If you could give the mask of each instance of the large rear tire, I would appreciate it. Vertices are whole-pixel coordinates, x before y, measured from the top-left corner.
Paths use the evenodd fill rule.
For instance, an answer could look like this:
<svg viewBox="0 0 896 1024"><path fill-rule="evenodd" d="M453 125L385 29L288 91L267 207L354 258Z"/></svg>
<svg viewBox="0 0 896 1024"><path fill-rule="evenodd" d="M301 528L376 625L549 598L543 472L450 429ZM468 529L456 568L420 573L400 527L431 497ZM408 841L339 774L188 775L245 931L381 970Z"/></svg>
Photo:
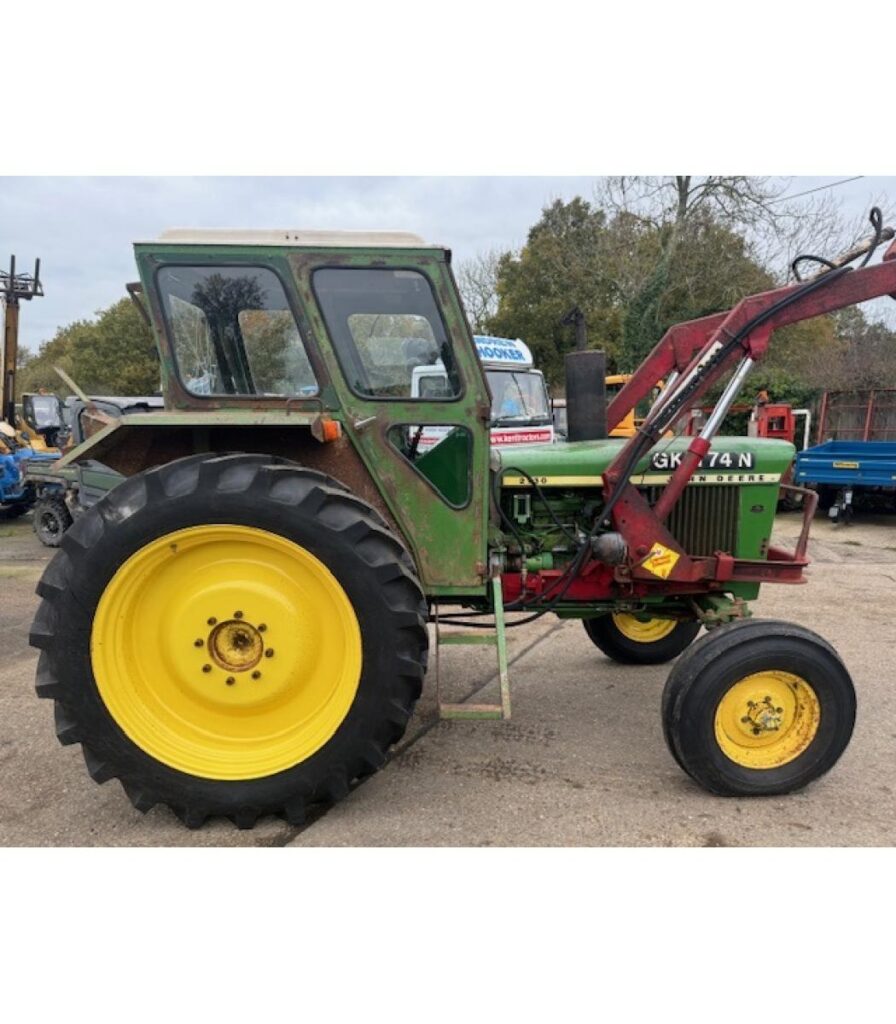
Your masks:
<svg viewBox="0 0 896 1024"><path fill-rule="evenodd" d="M39 584L40 603L30 642L41 649L36 692L55 701L57 734L62 743L81 743L90 774L98 783L117 776L138 810L166 803L189 827L199 826L210 816L225 815L241 827L251 827L261 815L276 813L300 825L310 804L335 801L346 795L353 780L379 769L390 745L400 739L421 690L428 644L425 601L408 553L371 507L322 474L263 456L194 456L140 474L119 485L72 525Z"/></svg>
<svg viewBox="0 0 896 1024"><path fill-rule="evenodd" d="M714 794L729 796L779 795L802 788L825 773L836 763L850 741L855 719L856 697L850 675L832 647L818 635L796 624L767 620L750 620L719 627L698 642L676 663L666 684L661 705L665 740L676 761L696 782Z"/></svg>
<svg viewBox="0 0 896 1024"><path fill-rule="evenodd" d="M582 620L585 630L592 642L609 657L618 662L628 664L659 664L674 659L693 642L701 627L699 622L679 621L625 613L615 613Z"/></svg>

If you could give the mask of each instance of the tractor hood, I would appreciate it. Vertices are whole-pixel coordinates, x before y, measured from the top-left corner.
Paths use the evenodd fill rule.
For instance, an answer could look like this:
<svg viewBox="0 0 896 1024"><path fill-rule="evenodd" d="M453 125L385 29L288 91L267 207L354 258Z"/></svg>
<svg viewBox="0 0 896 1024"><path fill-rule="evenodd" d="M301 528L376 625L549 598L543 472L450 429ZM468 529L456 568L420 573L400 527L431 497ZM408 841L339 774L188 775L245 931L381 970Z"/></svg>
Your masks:
<svg viewBox="0 0 896 1024"><path fill-rule="evenodd" d="M559 442L552 445L522 446L499 451L503 486L527 487L531 484L519 471L529 475L542 487L602 487L602 475L627 442L627 438L609 438L603 440L576 442ZM721 437L715 439L711 449L692 479L692 484L741 484L778 482L793 460L796 448L786 441L740 437ZM631 482L639 486L659 485L667 481L691 442L689 436L662 440L639 463Z"/></svg>

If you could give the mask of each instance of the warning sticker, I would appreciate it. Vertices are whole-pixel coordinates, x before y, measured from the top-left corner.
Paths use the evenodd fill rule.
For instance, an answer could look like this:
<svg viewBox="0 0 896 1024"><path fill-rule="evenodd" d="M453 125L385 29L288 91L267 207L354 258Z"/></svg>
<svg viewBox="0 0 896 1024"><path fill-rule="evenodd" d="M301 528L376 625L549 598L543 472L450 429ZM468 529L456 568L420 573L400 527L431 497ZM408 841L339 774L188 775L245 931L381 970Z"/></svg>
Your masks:
<svg viewBox="0 0 896 1024"><path fill-rule="evenodd" d="M642 563L643 567L653 574L664 579L670 575L680 557L678 553L656 542L647 558Z"/></svg>

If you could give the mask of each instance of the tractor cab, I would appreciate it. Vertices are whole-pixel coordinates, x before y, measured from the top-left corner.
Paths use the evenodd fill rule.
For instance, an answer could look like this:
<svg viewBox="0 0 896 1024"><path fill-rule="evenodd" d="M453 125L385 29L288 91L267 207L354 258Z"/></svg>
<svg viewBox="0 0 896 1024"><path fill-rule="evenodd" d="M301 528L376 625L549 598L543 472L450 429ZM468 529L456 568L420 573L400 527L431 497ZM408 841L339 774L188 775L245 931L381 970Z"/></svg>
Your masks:
<svg viewBox="0 0 896 1024"><path fill-rule="evenodd" d="M135 247L144 310L153 325L160 351L165 411L131 416L105 428L72 458L94 458L121 472L132 473L135 462L165 460L200 451L258 451L320 469L351 485L404 540L429 588L440 594L483 595L488 575L490 391L455 287L448 250L402 232L210 231L175 230ZM421 386L420 367L440 366L438 387ZM148 453L144 441L150 429L154 440Z"/></svg>
<svg viewBox="0 0 896 1024"><path fill-rule="evenodd" d="M69 432L64 415L64 404L57 394L41 391L37 393L25 393L22 397L22 416L23 428L33 446L35 441L39 449L61 448Z"/></svg>

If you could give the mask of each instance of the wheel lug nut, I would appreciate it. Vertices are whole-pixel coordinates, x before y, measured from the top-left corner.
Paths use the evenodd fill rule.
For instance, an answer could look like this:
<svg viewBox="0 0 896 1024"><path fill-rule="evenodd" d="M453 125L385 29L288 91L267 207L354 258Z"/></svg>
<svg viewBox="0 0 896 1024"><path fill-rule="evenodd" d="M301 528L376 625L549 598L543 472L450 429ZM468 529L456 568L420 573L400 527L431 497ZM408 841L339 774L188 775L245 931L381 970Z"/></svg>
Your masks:
<svg viewBox="0 0 896 1024"><path fill-rule="evenodd" d="M258 632L261 633L266 632L267 628L266 624L262 623L263 624L260 624L256 627Z"/></svg>
<svg viewBox="0 0 896 1024"><path fill-rule="evenodd" d="M758 727L754 727L752 731L754 735L759 735L761 731L762 730Z"/></svg>
<svg viewBox="0 0 896 1024"><path fill-rule="evenodd" d="M777 714L783 714L783 708L781 707L779 707L775 709L775 710Z"/></svg>
<svg viewBox="0 0 896 1024"><path fill-rule="evenodd" d="M230 686L235 684L235 678L231 676L226 679L226 683L229 687Z"/></svg>
<svg viewBox="0 0 896 1024"><path fill-rule="evenodd" d="M197 638L194 642L194 646L198 648L202 647L204 644L204 642L201 638Z"/></svg>
<svg viewBox="0 0 896 1024"><path fill-rule="evenodd" d="M257 671L253 671L252 676L253 679L257 679L261 678L261 672L256 670Z"/></svg>
<svg viewBox="0 0 896 1024"><path fill-rule="evenodd" d="M272 658L274 655L274 651L272 648L268 648L265 652L265 656L268 658Z"/></svg>
<svg viewBox="0 0 896 1024"><path fill-rule="evenodd" d="M235 611L234 614L234 618L239 619L243 618L243 612L241 611Z"/></svg>
<svg viewBox="0 0 896 1024"><path fill-rule="evenodd" d="M744 716L740 719L742 723L747 724L751 721L749 717L750 716Z"/></svg>
<svg viewBox="0 0 896 1024"><path fill-rule="evenodd" d="M211 617L207 619L207 624L211 626L215 625L217 623L217 619L215 617Z"/></svg>
<svg viewBox="0 0 896 1024"><path fill-rule="evenodd" d="M212 670L212 666L210 664L207 664L203 665L202 670L204 673L208 673Z"/></svg>

